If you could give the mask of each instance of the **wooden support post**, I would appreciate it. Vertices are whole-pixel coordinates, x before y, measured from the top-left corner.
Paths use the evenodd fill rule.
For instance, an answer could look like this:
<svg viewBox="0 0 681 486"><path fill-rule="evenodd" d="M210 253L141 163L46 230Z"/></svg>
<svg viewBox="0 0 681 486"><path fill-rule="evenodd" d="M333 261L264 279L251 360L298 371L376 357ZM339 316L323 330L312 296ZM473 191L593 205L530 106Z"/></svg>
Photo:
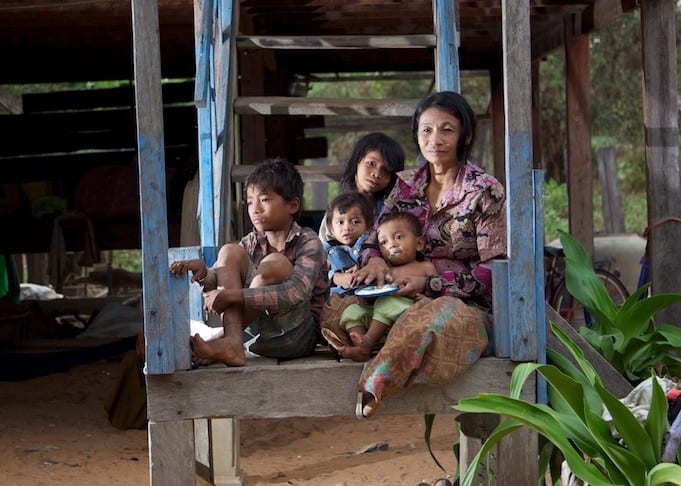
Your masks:
<svg viewBox="0 0 681 486"><path fill-rule="evenodd" d="M238 419L232 418L216 418L208 420L209 448L209 455L212 468L211 481L216 486L240 486L243 481L242 472L240 466L240 442L239 423Z"/></svg>
<svg viewBox="0 0 681 486"><path fill-rule="evenodd" d="M569 216L569 231L583 246L586 252L593 257L594 252L593 233L593 207L590 132L590 117L589 46L589 35L573 35L573 21L570 17L565 23L566 92L567 116L568 159L567 164Z"/></svg>
<svg viewBox="0 0 681 486"><path fill-rule="evenodd" d="M532 133L533 155L533 169L543 169L542 158L542 149L541 136L542 132L541 113L540 82L540 60L532 60L531 75Z"/></svg>
<svg viewBox="0 0 681 486"><path fill-rule="evenodd" d="M504 103L504 92L502 74L499 69L495 69L490 72L492 115L492 131L494 159L494 175L504 186L506 182L505 165L505 126Z"/></svg>
<svg viewBox="0 0 681 486"><path fill-rule="evenodd" d="M151 478L151 485L167 486L171 485L184 486L196 483L196 475L194 453L194 429L192 420L184 420L169 422L156 422L150 421L148 425L149 437L149 466Z"/></svg>
<svg viewBox="0 0 681 486"><path fill-rule="evenodd" d="M533 361L537 359L538 353L536 338L537 306L534 284L536 279L534 238L544 236L532 234L528 239L527 229L534 228L535 222L532 163L531 126L531 78L529 5L524 2L504 2L502 4L502 22L504 63L504 97L505 105L507 198L509 295L507 312L496 318L509 319L511 345L511 359L515 361Z"/></svg>
<svg viewBox="0 0 681 486"><path fill-rule="evenodd" d="M435 62L436 80L436 89L439 91L454 91L460 93L461 89L460 78L460 72L458 50L458 36L456 2L449 0L433 0L433 7L434 21L436 36Z"/></svg>
<svg viewBox="0 0 681 486"><path fill-rule="evenodd" d="M679 164L677 94L677 81L675 31L675 14L676 2L672 0L647 0L641 3L641 16L643 63L643 97L645 131L648 207L648 225L654 225L668 217L681 217L681 183ZM681 232L681 223L669 222L655 227L648 236L651 262L652 288L653 294L677 292L681 289L681 273L668 270L677 267ZM658 321L681 326L680 308L678 304L657 313Z"/></svg>
<svg viewBox="0 0 681 486"><path fill-rule="evenodd" d="M597 154L599 179L602 199L602 207L604 227L606 234L620 234L625 232L624 217L622 211L622 200L617 175L615 147L600 148Z"/></svg>
<svg viewBox="0 0 681 486"><path fill-rule="evenodd" d="M538 313L535 285L537 274L535 254L535 240L544 236L536 234L537 217L542 217L536 210L534 175L532 169L531 105L530 15L529 4L502 0L503 84L505 124L505 167L507 195L508 245L508 263L494 265L495 297L494 309L496 318L505 320L509 330L498 342L502 342L514 361L542 361L544 348L538 349L537 321ZM528 429L518 431L505 438L495 450L494 479L497 484L531 484L537 481L537 434ZM463 433L461 434L462 451L476 449L479 445ZM536 384L533 379L526 391L525 399L536 400ZM462 468L470 461L471 457L462 457ZM526 231L519 231L518 228L533 229L529 238ZM503 296L495 293L503 288ZM503 270L508 273L500 275Z"/></svg>

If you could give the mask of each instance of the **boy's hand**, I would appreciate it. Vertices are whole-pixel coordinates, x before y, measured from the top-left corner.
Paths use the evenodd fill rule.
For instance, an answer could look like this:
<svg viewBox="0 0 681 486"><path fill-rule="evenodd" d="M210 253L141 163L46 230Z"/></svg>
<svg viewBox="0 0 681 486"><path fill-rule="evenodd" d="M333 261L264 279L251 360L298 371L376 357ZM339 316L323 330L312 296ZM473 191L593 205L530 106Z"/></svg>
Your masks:
<svg viewBox="0 0 681 486"><path fill-rule="evenodd" d="M170 266L170 272L176 276L184 276L188 271L192 271L192 282L200 281L206 277L208 270L203 260L199 259L193 259L191 260L184 260L173 262Z"/></svg>
<svg viewBox="0 0 681 486"><path fill-rule="evenodd" d="M225 311L229 303L230 302L225 301L228 299L224 291L223 293L224 288L220 287L220 288L206 292L204 294L204 307L207 312L215 314L220 314Z"/></svg>

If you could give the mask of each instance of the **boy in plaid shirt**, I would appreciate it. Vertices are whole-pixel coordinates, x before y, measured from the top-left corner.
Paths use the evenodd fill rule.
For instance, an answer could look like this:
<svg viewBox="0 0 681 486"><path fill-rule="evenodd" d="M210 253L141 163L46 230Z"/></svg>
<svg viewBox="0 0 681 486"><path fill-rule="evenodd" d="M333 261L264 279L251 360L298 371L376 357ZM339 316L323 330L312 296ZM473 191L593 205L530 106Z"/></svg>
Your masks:
<svg viewBox="0 0 681 486"><path fill-rule="evenodd" d="M203 288L206 310L222 315L223 335L213 340L205 340L198 333L191 337L193 363L198 366L220 361L229 366L242 366L246 363L243 342L243 330L248 326L257 339L250 347L250 351L263 356L286 359L310 355L318 340L318 319L324 301L327 297L329 287L326 254L315 230L300 227L297 221L301 211L303 195L303 182L296 168L284 159L271 159L263 162L249 175L245 183L246 202L249 216L254 229L239 242L224 245L220 250L214 268L208 269L202 259L177 261L171 264L170 271L178 277L192 271L192 281L198 282Z"/></svg>

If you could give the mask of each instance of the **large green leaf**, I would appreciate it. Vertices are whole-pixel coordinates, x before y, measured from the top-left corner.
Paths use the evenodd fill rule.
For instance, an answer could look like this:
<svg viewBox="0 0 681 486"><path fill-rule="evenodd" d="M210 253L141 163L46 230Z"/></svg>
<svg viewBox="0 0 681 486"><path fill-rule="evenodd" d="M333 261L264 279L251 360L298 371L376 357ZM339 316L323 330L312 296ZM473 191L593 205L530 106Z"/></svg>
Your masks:
<svg viewBox="0 0 681 486"><path fill-rule="evenodd" d="M582 350L557 326L551 321L551 330L561 343L566 347L573 357L585 376L591 384L601 381L598 374L591 364L586 358Z"/></svg>
<svg viewBox="0 0 681 486"><path fill-rule="evenodd" d="M535 405L507 397L490 394L482 394L477 397L462 400L454 408L460 411L483 413L498 413L529 426L555 444L562 452L572 472L578 477L596 486L601 485L612 485L612 482L607 479L595 465L584 461L583 457L577 452L563 432L562 425L551 413L550 409L541 409ZM503 428L505 421L493 432L478 453L473 464L478 464L481 458L485 456L498 441L510 432ZM470 485L475 474L470 468L467 472L462 482L462 486Z"/></svg>
<svg viewBox="0 0 681 486"><path fill-rule="evenodd" d="M657 294L638 301L630 307L624 308L618 312L613 324L616 327L623 333L625 342L634 337L638 336L648 330L651 325L651 320L656 313L665 308L675 303L681 302L681 294Z"/></svg>
<svg viewBox="0 0 681 486"><path fill-rule="evenodd" d="M649 410L646 422L644 427L647 433L650 438L656 460L656 464L660 462L662 455L662 449L663 439L669 428L669 423L667 418L668 402L664 391L656 378L655 373L651 372L653 382L652 387L652 396Z"/></svg>
<svg viewBox="0 0 681 486"><path fill-rule="evenodd" d="M660 486L672 484L677 485L681 485L681 468L678 464L664 463L660 463L652 469L649 472L646 477L644 486Z"/></svg>
<svg viewBox="0 0 681 486"><path fill-rule="evenodd" d="M681 348L681 328L671 325L666 324L662 324L657 327L657 332L665 338L669 344L676 348Z"/></svg>
<svg viewBox="0 0 681 486"><path fill-rule="evenodd" d="M603 282L596 274L593 268L593 263L590 257L576 239L564 231L559 231L560 239L565 254L566 264L565 280L568 291L580 302L584 305L600 327L608 332L617 310L615 305L610 298Z"/></svg>
<svg viewBox="0 0 681 486"><path fill-rule="evenodd" d="M589 409L597 413L602 413L602 401L589 381L585 376L569 359L552 349L547 348L547 359L549 363L554 365L562 372L569 376L574 380L582 385L582 389L585 395ZM553 389L549 387L548 393L551 406L559 411L559 404L554 396Z"/></svg>
<svg viewBox="0 0 681 486"><path fill-rule="evenodd" d="M659 458L656 454L650 438L642 426L628 408L619 400L602 387L596 384L596 389L612 417L612 422L614 427L622 438L630 451L645 464L644 470L650 469L659 462Z"/></svg>

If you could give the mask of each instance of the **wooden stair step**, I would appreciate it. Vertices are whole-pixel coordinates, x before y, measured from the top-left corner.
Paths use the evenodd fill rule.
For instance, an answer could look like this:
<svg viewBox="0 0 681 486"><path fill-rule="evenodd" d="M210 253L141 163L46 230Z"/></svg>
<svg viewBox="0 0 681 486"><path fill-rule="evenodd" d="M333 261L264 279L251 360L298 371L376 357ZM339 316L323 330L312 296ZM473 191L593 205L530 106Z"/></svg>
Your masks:
<svg viewBox="0 0 681 486"><path fill-rule="evenodd" d="M239 97L234 100L234 112L241 115L328 115L361 116L398 116L411 117L419 101L414 99L369 99L298 97L285 97Z"/></svg>
<svg viewBox="0 0 681 486"><path fill-rule="evenodd" d="M340 165L314 166L300 166L296 166L304 182L339 182L344 167ZM233 182L244 182L249 174L255 169L256 165L232 165L230 175Z"/></svg>
<svg viewBox="0 0 681 486"><path fill-rule="evenodd" d="M380 36L367 35L345 36L327 36L323 37L309 36L239 36L236 40L237 47L242 48L289 49L325 49L400 48L427 48L436 46L436 35L428 34L420 35Z"/></svg>

